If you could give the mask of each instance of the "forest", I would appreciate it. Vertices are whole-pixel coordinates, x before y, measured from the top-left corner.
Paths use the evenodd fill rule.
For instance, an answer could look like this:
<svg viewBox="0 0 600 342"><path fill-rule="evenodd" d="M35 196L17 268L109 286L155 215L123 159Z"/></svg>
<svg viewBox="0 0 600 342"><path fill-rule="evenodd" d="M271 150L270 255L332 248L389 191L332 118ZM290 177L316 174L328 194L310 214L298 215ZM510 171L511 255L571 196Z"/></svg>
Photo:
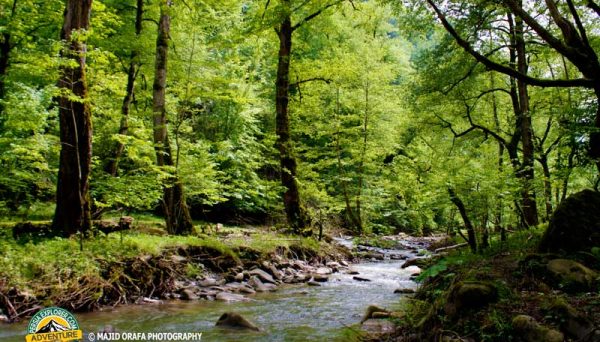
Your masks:
<svg viewBox="0 0 600 342"><path fill-rule="evenodd" d="M0 318L15 325L0 325L0 338L15 338L10 329L42 307L57 306L78 312L98 311L101 307L173 299L215 299L237 295L248 282L253 292L270 292L268 284L306 283L325 288L334 273L354 274L364 260L413 260L419 271L408 275L417 294L399 309L366 310L365 322L384 312L386 324L345 330L345 339L399 340L600 341L600 275L600 5L594 0L479 0L473 1L345 0L0 0ZM257 339L287 340L295 336L266 334ZM559 290L560 305L548 300ZM525 290L537 295L518 299ZM462 316L465 310L473 310L470 320ZM353 281L368 281L361 272ZM323 328L327 337L340 333Z"/></svg>

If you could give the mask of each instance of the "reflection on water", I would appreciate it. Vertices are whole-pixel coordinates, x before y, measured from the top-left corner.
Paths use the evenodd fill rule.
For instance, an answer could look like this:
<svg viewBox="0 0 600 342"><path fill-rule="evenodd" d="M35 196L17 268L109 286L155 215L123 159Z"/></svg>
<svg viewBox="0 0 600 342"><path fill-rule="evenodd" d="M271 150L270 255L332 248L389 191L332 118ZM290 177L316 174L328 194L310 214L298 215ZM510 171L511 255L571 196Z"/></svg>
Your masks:
<svg viewBox="0 0 600 342"><path fill-rule="evenodd" d="M360 272L360 276L372 280L371 282L360 282L353 280L351 275L335 274L322 287L287 286L274 293L253 295L253 301L241 303L232 303L201 301L190 302L174 301L159 305L129 305L103 311L76 315L85 333L99 330L106 325L112 325L118 332L203 332L203 341L239 341L243 340L274 341L334 340L341 337L342 328L359 322L368 304L375 304L392 309L399 304L400 295L392 293L397 287L416 287L409 279L411 272L400 268L402 261L373 263L352 265L352 269ZM215 327L215 323L221 314L227 311L237 311L263 329L263 332L250 332L230 331ZM10 325L0 325L0 341L23 341L27 322Z"/></svg>

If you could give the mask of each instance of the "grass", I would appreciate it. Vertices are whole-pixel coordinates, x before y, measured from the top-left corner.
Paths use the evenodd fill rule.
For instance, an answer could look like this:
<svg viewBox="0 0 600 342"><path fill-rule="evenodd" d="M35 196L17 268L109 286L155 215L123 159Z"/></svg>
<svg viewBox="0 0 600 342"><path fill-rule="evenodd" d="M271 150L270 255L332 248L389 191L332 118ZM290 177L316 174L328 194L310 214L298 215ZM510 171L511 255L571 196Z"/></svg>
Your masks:
<svg viewBox="0 0 600 342"><path fill-rule="evenodd" d="M207 247L219 251L221 255L228 255L239 261L239 257L235 251L240 247L249 247L263 255L274 253L279 249L297 245L318 253L323 245L314 239L282 235L266 230L231 227L224 227L218 237L201 234L189 236L159 236L134 231L123 233L103 234L84 240L83 251L80 250L78 237L46 239L34 242L19 242L14 240L9 229L0 230L0 280L5 277L10 285L25 289L32 288L32 284L65 282L85 276L98 276L106 262L117 262L142 255L158 256L166 250L182 247ZM189 269L189 274L196 274L199 270Z"/></svg>

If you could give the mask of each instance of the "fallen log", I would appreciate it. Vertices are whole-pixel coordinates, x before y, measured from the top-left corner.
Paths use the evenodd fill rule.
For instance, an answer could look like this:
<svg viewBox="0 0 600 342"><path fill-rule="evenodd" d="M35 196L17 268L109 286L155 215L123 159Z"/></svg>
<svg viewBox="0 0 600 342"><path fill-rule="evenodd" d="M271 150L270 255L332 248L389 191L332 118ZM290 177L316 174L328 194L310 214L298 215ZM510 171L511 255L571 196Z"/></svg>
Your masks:
<svg viewBox="0 0 600 342"><path fill-rule="evenodd" d="M468 246L468 243L464 242L466 243L462 243L450 246L438 248L434 250L434 253L439 253L444 251L451 250L463 247Z"/></svg>

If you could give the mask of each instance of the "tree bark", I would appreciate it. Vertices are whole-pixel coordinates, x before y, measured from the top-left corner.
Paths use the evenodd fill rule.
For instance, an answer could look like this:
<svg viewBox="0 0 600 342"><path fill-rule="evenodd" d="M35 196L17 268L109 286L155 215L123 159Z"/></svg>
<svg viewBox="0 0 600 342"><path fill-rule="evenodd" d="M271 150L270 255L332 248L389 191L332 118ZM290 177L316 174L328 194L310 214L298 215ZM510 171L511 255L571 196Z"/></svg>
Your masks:
<svg viewBox="0 0 600 342"><path fill-rule="evenodd" d="M170 30L170 17L169 12L170 0L161 1L161 7L157 39L156 48L155 76L153 86L153 135L158 166L173 166L174 164L168 137L167 122L165 100L167 73L168 47L168 42ZM162 207L164 212L167 230L168 234L174 234L183 235L191 233L193 229L193 225L188 206L187 207L183 186L175 173L171 180L172 184L165 184L163 191L163 196Z"/></svg>
<svg viewBox="0 0 600 342"><path fill-rule="evenodd" d="M467 230L468 241L467 241L473 253L477 253L477 243L474 228L467 214L464 204L461 199L457 195L453 188L448 188L448 192L450 196L451 202L458 208L459 212Z"/></svg>
<svg viewBox="0 0 600 342"><path fill-rule="evenodd" d="M130 56L130 61L127 73L127 78L126 93L121 108L121 113L122 115L118 135L128 135L128 119L131 106L134 96L134 90L137 73L139 66L139 53L137 50L133 49ZM118 172L118 165L125 148L125 144L120 141L117 141L113 149L113 151L105 168L106 172L113 176L117 176ZM135 39L139 39L141 35L144 6L144 0L137 0L135 27Z"/></svg>
<svg viewBox="0 0 600 342"><path fill-rule="evenodd" d="M534 172L534 157L533 132L527 85L523 80L517 80L517 85L519 100L519 110L518 115L521 119L521 138L523 159L519 173L519 177L523 180L522 191L522 208L524 216L524 222L527 227L535 226L539 223L538 216L535 192L533 188ZM517 57L517 70L522 74L526 75L528 72L527 58L525 49L524 32L524 27L523 20L519 17L515 17L515 37ZM521 0L518 6L522 6Z"/></svg>
<svg viewBox="0 0 600 342"><path fill-rule="evenodd" d="M282 185L285 189L283 199L287 220L292 229L295 233L302 233L307 224L306 214L301 206L299 186L296 179L297 173L297 163L292 150L292 142L290 136L290 128L288 107L289 101L289 79L293 29L291 19L289 15L285 15L277 30L279 40L278 65L276 80L276 132L277 136L276 147L278 148L280 156L281 178ZM289 5L289 1L285 0L283 2Z"/></svg>
<svg viewBox="0 0 600 342"><path fill-rule="evenodd" d="M5 99L6 93L6 76L7 76L10 59L10 54L13 47L11 41L12 36L9 30L2 33L2 39L0 42L0 114L4 113L4 105L1 101ZM17 0L13 0L13 3L11 9L11 19L15 17L17 6Z"/></svg>
<svg viewBox="0 0 600 342"><path fill-rule="evenodd" d="M76 62L75 65L65 63L60 69L60 77L57 84L62 93L58 99L59 109L61 149L60 155L55 213L52 226L54 230L66 236L79 232L87 233L91 226L91 220L89 188L89 179L92 151L92 132L91 111L87 97L88 93L85 75L85 61L86 45L77 37L73 37L74 32L89 29L92 0L68 0L64 14L64 22L61 33L61 39L67 44L61 53L62 57L69 58Z"/></svg>

